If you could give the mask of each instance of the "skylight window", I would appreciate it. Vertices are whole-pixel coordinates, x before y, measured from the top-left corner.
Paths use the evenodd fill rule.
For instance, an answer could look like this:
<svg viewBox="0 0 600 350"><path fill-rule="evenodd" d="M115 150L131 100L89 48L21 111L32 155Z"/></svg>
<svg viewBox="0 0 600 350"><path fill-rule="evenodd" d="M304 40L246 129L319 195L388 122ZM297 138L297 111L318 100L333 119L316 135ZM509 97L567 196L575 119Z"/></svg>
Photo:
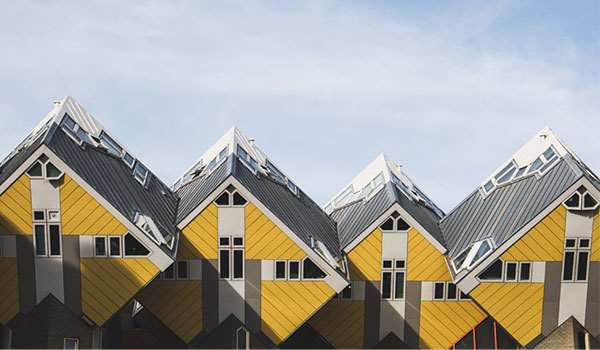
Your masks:
<svg viewBox="0 0 600 350"><path fill-rule="evenodd" d="M102 144L106 147L108 152L118 157L120 157L122 153L123 150L121 146L103 131L102 131L99 138Z"/></svg>
<svg viewBox="0 0 600 350"><path fill-rule="evenodd" d="M392 174L392 178L397 187L410 199L412 196L409 189L408 188L395 174Z"/></svg>
<svg viewBox="0 0 600 350"><path fill-rule="evenodd" d="M492 239L488 239L476 242L464 250L454 259L452 261L454 268L457 273L463 270L469 270L481 261L491 253L493 248L493 244Z"/></svg>
<svg viewBox="0 0 600 350"><path fill-rule="evenodd" d="M205 170L207 173L216 168L216 166L221 164L222 162L226 157L228 149L227 145L225 148L221 150L217 156L215 156L207 166Z"/></svg>
<svg viewBox="0 0 600 350"><path fill-rule="evenodd" d="M368 197L372 194L378 192L378 190L384 186L383 181L383 174L381 171L378 175L360 190L355 192L352 185L349 186L333 200L333 207L341 207L348 203ZM328 211L328 205L325 210Z"/></svg>
<svg viewBox="0 0 600 350"><path fill-rule="evenodd" d="M284 184L286 183L286 179L285 177L278 168L273 165L268 159L266 162L266 166L268 171L274 178L277 181Z"/></svg>
<svg viewBox="0 0 600 350"><path fill-rule="evenodd" d="M237 154L238 154L238 158L251 170L255 173L257 172L258 168L258 164L254 159L254 158L247 153L240 145L238 145Z"/></svg>
<svg viewBox="0 0 600 350"><path fill-rule="evenodd" d="M148 176L148 170L139 162L137 162L133 171L133 174L137 181L144 185Z"/></svg>
<svg viewBox="0 0 600 350"><path fill-rule="evenodd" d="M173 236L169 234L163 236L160 230L152 218L144 214L138 213L137 216L136 225L150 237L153 241L159 245L163 244L167 246L172 249L174 241Z"/></svg>

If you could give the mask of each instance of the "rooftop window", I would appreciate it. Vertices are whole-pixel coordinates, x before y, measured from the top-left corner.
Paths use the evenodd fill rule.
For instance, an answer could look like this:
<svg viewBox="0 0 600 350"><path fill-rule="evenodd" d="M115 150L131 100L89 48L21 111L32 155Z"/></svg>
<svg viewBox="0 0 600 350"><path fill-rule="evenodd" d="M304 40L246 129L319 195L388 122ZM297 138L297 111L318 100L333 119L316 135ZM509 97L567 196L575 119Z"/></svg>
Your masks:
<svg viewBox="0 0 600 350"><path fill-rule="evenodd" d="M569 197L563 204L567 209L572 210L592 210L596 209L599 205L598 201L584 186L580 186L580 188Z"/></svg>
<svg viewBox="0 0 600 350"><path fill-rule="evenodd" d="M219 154L212 159L206 167L205 172L207 173L213 170L216 166L221 164L227 156L228 146L225 146L219 153Z"/></svg>
<svg viewBox="0 0 600 350"><path fill-rule="evenodd" d="M151 217L140 213L138 213L137 216L136 225L150 237L153 241L159 245L163 244L167 246L172 249L174 241L172 234L163 235L158 227Z"/></svg>
<svg viewBox="0 0 600 350"><path fill-rule="evenodd" d="M464 250L455 258L452 261L454 268L457 273L463 270L467 270L472 268L486 257L492 252L493 245L492 238L479 241L474 243Z"/></svg>
<svg viewBox="0 0 600 350"><path fill-rule="evenodd" d="M148 175L148 170L139 162L137 162L134 168L133 173L133 174L137 181L144 185L147 179Z"/></svg>
<svg viewBox="0 0 600 350"><path fill-rule="evenodd" d="M368 183L360 190L355 192L352 185L349 186L333 200L333 207L341 207L349 203L368 197L373 194L378 192L382 188L384 184L383 172L380 172L375 178ZM329 208L331 204L326 207L326 213Z"/></svg>
<svg viewBox="0 0 600 350"><path fill-rule="evenodd" d="M242 162L245 165L252 171L256 173L258 169L258 164L254 158L250 155L239 145L238 146L237 151L238 157Z"/></svg>

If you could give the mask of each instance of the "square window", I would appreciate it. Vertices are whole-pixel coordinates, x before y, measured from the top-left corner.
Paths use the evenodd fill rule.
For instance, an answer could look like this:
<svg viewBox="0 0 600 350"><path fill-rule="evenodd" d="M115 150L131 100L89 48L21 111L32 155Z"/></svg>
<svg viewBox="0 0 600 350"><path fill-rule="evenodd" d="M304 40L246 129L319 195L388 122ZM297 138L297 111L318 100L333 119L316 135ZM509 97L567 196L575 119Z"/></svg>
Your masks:
<svg viewBox="0 0 600 350"><path fill-rule="evenodd" d="M34 211L34 221L44 221L45 219L45 212L43 211Z"/></svg>
<svg viewBox="0 0 600 350"><path fill-rule="evenodd" d="M121 238L122 237L119 236L115 237L109 237L109 255L112 257L120 257L121 253Z"/></svg>
<svg viewBox="0 0 600 350"><path fill-rule="evenodd" d="M588 244L590 244L590 240L588 239L580 239L579 242L579 247L582 248L587 248L591 245Z"/></svg>
<svg viewBox="0 0 600 350"><path fill-rule="evenodd" d="M230 240L229 242L229 237L220 237L219 240L219 246L229 246L230 242L229 244Z"/></svg>
<svg viewBox="0 0 600 350"><path fill-rule="evenodd" d="M574 239L566 239L565 243L565 247L570 248L574 248L576 243L576 240Z"/></svg>
<svg viewBox="0 0 600 350"><path fill-rule="evenodd" d="M405 268L405 261L403 260L396 260L396 267L397 269L401 269Z"/></svg>
<svg viewBox="0 0 600 350"><path fill-rule="evenodd" d="M244 241L243 237L234 237L233 240L233 245L236 246L243 246L244 242Z"/></svg>
<svg viewBox="0 0 600 350"><path fill-rule="evenodd" d="M392 260L383 260L383 264L382 267L385 268L392 268Z"/></svg>

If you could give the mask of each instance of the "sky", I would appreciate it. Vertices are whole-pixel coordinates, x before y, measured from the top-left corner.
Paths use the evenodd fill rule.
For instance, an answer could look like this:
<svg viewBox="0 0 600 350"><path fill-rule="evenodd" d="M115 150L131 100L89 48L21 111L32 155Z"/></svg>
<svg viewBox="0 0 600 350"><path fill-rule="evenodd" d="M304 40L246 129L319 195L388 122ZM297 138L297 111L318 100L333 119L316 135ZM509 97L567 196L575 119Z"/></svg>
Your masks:
<svg viewBox="0 0 600 350"><path fill-rule="evenodd" d="M1 1L0 21L0 153L7 155L52 108L52 102L70 94L168 185L173 183L196 159L235 124L319 204L324 205L379 154L386 153L444 210L449 211L539 131L548 125L594 172L600 172L600 16L599 1L221 1Z"/></svg>

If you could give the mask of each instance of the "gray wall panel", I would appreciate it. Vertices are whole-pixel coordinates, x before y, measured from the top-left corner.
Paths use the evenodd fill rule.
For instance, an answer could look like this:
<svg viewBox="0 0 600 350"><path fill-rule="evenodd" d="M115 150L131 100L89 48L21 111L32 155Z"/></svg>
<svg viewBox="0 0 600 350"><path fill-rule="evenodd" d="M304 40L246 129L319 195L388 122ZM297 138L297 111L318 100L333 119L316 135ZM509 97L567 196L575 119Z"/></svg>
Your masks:
<svg viewBox="0 0 600 350"><path fill-rule="evenodd" d="M36 296L35 267L33 241L33 236L16 235L18 274L19 296L20 312L24 314L28 313L37 305Z"/></svg>
<svg viewBox="0 0 600 350"><path fill-rule="evenodd" d="M82 310L81 299L81 285L80 262L80 251L79 236L74 235L74 236L62 236L63 262L63 268L64 290L65 305L76 315L80 314Z"/></svg>
<svg viewBox="0 0 600 350"><path fill-rule="evenodd" d="M261 260L246 260L246 270L245 301L246 302L245 309L245 323L251 332L256 333L260 332L261 328L261 293Z"/></svg>
<svg viewBox="0 0 600 350"><path fill-rule="evenodd" d="M547 336L558 327L561 282L562 262L546 262L544 290L542 325L542 335Z"/></svg>
<svg viewBox="0 0 600 350"><path fill-rule="evenodd" d="M365 303L364 336L364 348L373 348L379 341L380 304L381 299L380 290L380 281L365 281Z"/></svg>
<svg viewBox="0 0 600 350"><path fill-rule="evenodd" d="M217 268L218 260L203 260L202 267L202 271L203 281L202 285L203 293L202 297L203 309L202 311L203 315L203 327L205 332L209 333L218 326L219 310L218 296L219 292L218 288L219 286L218 270Z"/></svg>
<svg viewBox="0 0 600 350"><path fill-rule="evenodd" d="M421 287L421 281L407 281L406 288L406 304L405 315L404 342L411 348L419 348L419 337L420 315Z"/></svg>
<svg viewBox="0 0 600 350"><path fill-rule="evenodd" d="M585 327L592 335L596 337L600 336L600 262L596 261L592 261L590 265L587 298L586 312Z"/></svg>

